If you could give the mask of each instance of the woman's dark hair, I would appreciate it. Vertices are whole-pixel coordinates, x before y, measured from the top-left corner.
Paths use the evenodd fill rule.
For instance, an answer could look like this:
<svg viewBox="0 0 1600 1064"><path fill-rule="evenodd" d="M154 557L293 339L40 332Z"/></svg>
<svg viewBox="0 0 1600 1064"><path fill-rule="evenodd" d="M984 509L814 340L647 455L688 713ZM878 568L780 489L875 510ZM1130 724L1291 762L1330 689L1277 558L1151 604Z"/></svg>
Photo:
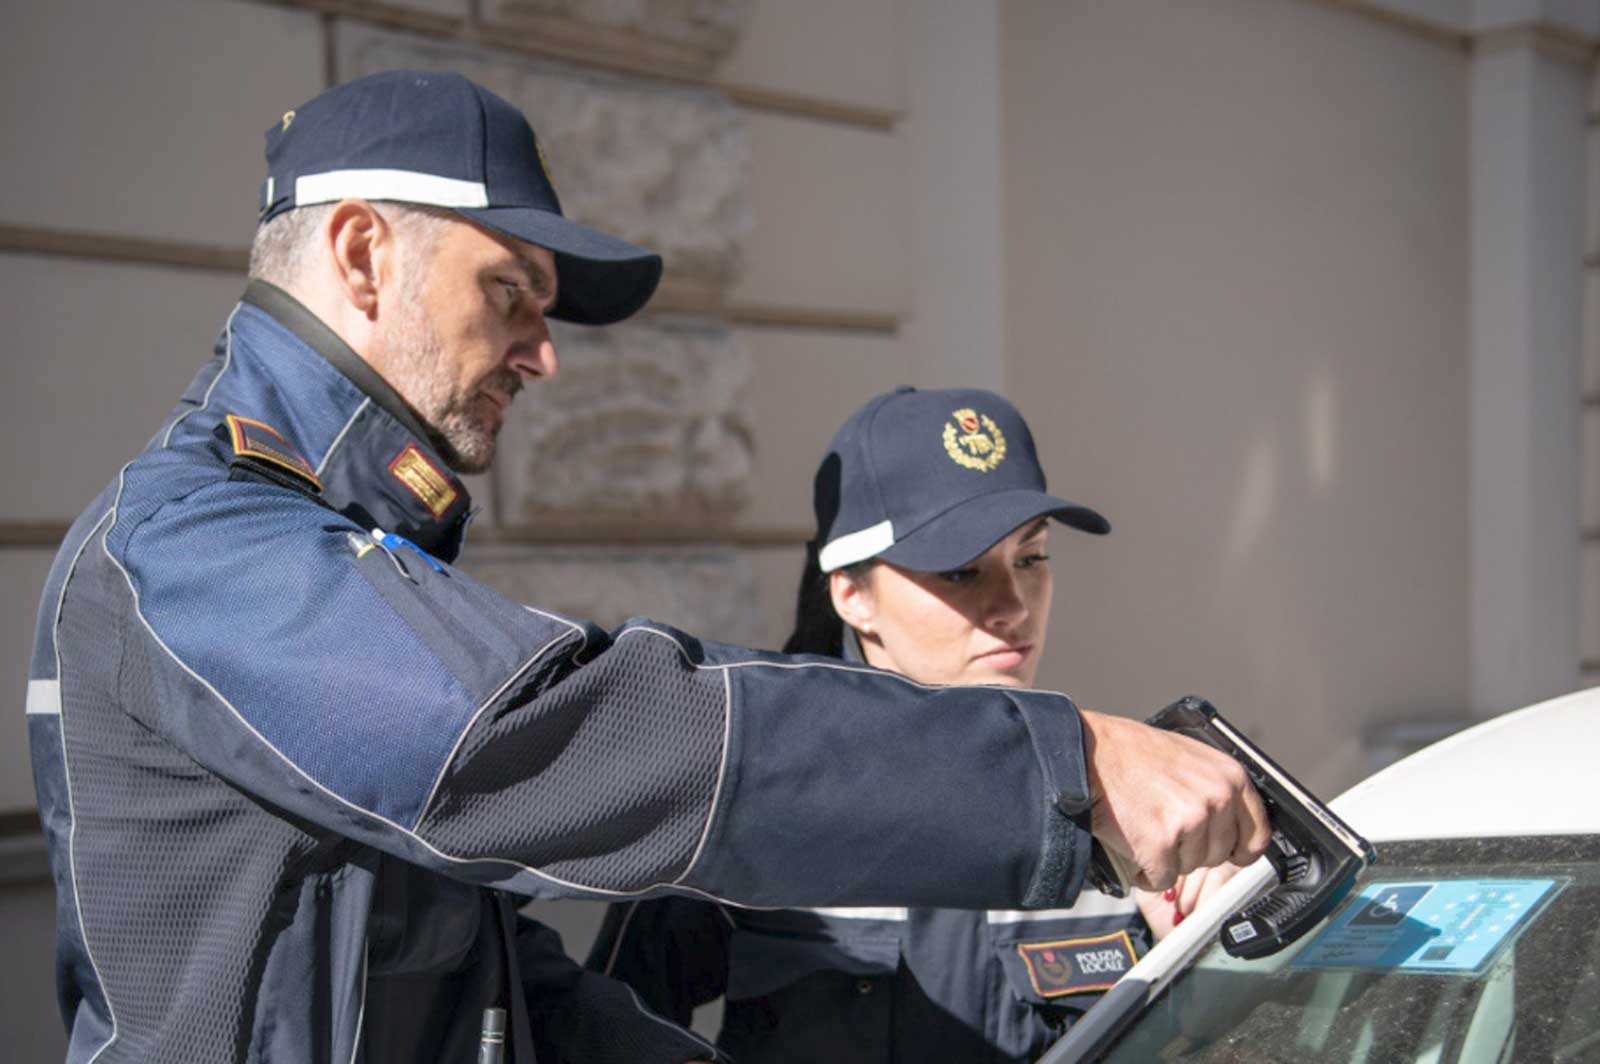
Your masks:
<svg viewBox="0 0 1600 1064"><path fill-rule="evenodd" d="M844 623L833 607L830 589L830 575L819 568L819 546L814 540L807 543L803 568L798 585L794 629L783 647L785 654L818 654L842 658ZM843 568L844 573L861 580L876 563L873 558Z"/></svg>

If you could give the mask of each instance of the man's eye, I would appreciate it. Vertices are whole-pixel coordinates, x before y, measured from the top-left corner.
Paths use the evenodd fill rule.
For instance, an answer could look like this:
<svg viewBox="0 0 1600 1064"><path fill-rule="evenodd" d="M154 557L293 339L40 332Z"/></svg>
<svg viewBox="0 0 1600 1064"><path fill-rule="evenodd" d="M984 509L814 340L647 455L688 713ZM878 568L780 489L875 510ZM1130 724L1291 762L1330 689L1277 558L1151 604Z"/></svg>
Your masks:
<svg viewBox="0 0 1600 1064"><path fill-rule="evenodd" d="M948 583L959 584L969 582L977 576L978 570L974 567L968 567L943 572L939 574L940 578Z"/></svg>
<svg viewBox="0 0 1600 1064"><path fill-rule="evenodd" d="M1024 556L1018 559L1017 565L1021 568L1031 568L1039 564L1047 563L1050 559L1050 555L1040 552L1036 552Z"/></svg>

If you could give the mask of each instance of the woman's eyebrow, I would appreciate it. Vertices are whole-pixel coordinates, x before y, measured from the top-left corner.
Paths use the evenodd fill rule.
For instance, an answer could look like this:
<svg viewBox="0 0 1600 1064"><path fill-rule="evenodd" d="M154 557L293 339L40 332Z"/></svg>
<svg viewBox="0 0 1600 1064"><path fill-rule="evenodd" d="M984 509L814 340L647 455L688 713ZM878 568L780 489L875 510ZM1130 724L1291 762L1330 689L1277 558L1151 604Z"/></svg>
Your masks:
<svg viewBox="0 0 1600 1064"><path fill-rule="evenodd" d="M1048 529L1049 518L1045 517L1040 519L1029 529L1020 542L1029 542L1038 537Z"/></svg>

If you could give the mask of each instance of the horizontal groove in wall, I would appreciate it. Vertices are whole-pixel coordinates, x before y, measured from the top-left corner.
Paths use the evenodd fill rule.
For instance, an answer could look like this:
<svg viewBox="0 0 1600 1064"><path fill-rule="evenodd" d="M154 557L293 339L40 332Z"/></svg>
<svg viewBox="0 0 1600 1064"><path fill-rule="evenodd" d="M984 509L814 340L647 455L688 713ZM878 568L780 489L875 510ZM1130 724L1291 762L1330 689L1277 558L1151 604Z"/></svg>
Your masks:
<svg viewBox="0 0 1600 1064"><path fill-rule="evenodd" d="M222 247L151 238L131 237L85 232L0 224L0 251L45 255L110 263L162 266L244 274L248 263L247 249Z"/></svg>
<svg viewBox="0 0 1600 1064"><path fill-rule="evenodd" d="M1582 396L1582 405L1586 407L1591 407L1600 406L1600 393L1591 392Z"/></svg>
<svg viewBox="0 0 1600 1064"><path fill-rule="evenodd" d="M736 303L729 303L724 308L723 316L730 324L754 327L774 327L885 334L896 334L901 324L901 316L895 313Z"/></svg>
<svg viewBox="0 0 1600 1064"><path fill-rule="evenodd" d="M612 520L587 519L582 521L554 519L543 525L473 526L467 541L472 545L581 546L635 546L640 547L698 545L759 548L803 545L812 535L808 529L779 527L642 526L637 515L618 515ZM34 522L0 521L0 548L57 548L66 536L70 522Z"/></svg>
<svg viewBox="0 0 1600 1064"><path fill-rule="evenodd" d="M1468 30L1421 16L1397 11L1375 0L1308 0L1313 3L1347 12L1453 49L1468 51L1491 51L1501 48L1528 45L1555 58L1582 63L1593 63L1600 49L1600 40L1561 24L1539 20L1528 20L1480 30Z"/></svg>
<svg viewBox="0 0 1600 1064"><path fill-rule="evenodd" d="M478 22L405 9L365 0L253 0L258 3L354 19L379 28L406 32L465 45L485 47L531 57L558 60L605 71L700 87L717 92L745 108L881 131L892 130L902 116L898 111L719 81L705 73L711 63L692 49L625 30L611 30L552 15L532 18L525 25Z"/></svg>
<svg viewBox="0 0 1600 1064"><path fill-rule="evenodd" d="M96 262L180 268L244 274L248 260L247 249L200 245L162 239L131 237L0 224L0 251L44 255ZM902 322L896 313L820 307L781 306L724 302L720 295L720 282L691 276L668 276L663 282L657 299L646 309L646 313L684 313L721 319L736 325L773 326L843 332L894 333Z"/></svg>
<svg viewBox="0 0 1600 1064"><path fill-rule="evenodd" d="M1448 47L1465 50L1470 47L1471 34L1454 27L1418 16L1397 12L1370 0L1310 0L1310 2L1354 14Z"/></svg>

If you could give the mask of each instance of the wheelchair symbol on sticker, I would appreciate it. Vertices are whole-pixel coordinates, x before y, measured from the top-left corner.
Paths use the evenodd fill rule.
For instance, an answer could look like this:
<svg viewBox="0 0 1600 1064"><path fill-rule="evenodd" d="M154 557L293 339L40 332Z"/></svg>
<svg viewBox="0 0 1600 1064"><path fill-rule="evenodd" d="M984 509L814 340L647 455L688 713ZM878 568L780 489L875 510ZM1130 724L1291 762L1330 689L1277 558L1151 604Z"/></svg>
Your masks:
<svg viewBox="0 0 1600 1064"><path fill-rule="evenodd" d="M1350 926L1391 927L1400 924L1421 899L1432 889L1432 883L1382 888L1350 921Z"/></svg>

